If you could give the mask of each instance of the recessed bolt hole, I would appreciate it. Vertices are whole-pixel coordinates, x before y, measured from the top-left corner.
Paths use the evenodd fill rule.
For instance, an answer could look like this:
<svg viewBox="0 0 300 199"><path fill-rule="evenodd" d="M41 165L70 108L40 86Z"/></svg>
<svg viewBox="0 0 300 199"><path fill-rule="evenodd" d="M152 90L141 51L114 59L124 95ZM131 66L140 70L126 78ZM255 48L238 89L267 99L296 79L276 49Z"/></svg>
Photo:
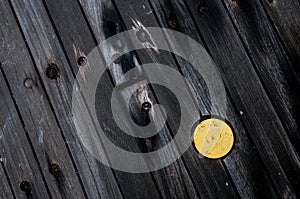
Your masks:
<svg viewBox="0 0 300 199"><path fill-rule="evenodd" d="M20 184L20 189L27 194L31 193L31 185L29 181L22 181Z"/></svg>
<svg viewBox="0 0 300 199"><path fill-rule="evenodd" d="M168 18L167 23L168 21L168 26L172 29L176 29L178 26L177 20L173 18Z"/></svg>
<svg viewBox="0 0 300 199"><path fill-rule="evenodd" d="M112 44L115 49L123 49L124 48L124 44L123 43L120 39L116 39Z"/></svg>
<svg viewBox="0 0 300 199"><path fill-rule="evenodd" d="M81 56L77 59L77 63L79 66L83 66L87 64L87 58L85 56Z"/></svg>
<svg viewBox="0 0 300 199"><path fill-rule="evenodd" d="M115 22L109 20L108 22L107 20L107 26L108 30L112 33L117 33L117 26Z"/></svg>
<svg viewBox="0 0 300 199"><path fill-rule="evenodd" d="M32 88L34 85L35 84L33 79L31 78L26 78L24 81L24 86L27 88Z"/></svg>
<svg viewBox="0 0 300 199"><path fill-rule="evenodd" d="M54 63L50 63L47 68L46 70L46 74L49 79L53 80L57 80L59 77L59 71L58 66Z"/></svg>
<svg viewBox="0 0 300 199"><path fill-rule="evenodd" d="M142 110L146 112L148 112L151 108L152 106L150 102L144 102L142 105Z"/></svg>
<svg viewBox="0 0 300 199"><path fill-rule="evenodd" d="M113 63L118 64L121 62L121 56L122 58L121 54L117 54L119 53L115 54L112 56L112 59Z"/></svg>
<svg viewBox="0 0 300 199"><path fill-rule="evenodd" d="M51 174L55 176L55 177L59 177L59 176L61 172L59 165L56 163L52 163L51 165L50 163L50 168L49 169Z"/></svg>
<svg viewBox="0 0 300 199"><path fill-rule="evenodd" d="M200 14L203 14L208 11L206 10L208 9L206 4L205 3L201 3L198 7L198 10Z"/></svg>
<svg viewBox="0 0 300 199"><path fill-rule="evenodd" d="M150 36L149 35L144 29L140 29L140 30L136 32L137 38L138 38L140 42L146 42L150 40Z"/></svg>

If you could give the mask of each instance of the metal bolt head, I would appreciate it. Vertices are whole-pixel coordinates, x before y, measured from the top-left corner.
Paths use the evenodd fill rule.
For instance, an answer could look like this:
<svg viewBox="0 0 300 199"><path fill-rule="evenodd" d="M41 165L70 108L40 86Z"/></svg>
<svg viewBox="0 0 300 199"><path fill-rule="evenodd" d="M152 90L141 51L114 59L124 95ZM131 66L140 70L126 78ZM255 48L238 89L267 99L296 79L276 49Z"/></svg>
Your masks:
<svg viewBox="0 0 300 199"><path fill-rule="evenodd" d="M152 106L150 102L144 102L142 105L142 110L146 112L148 112L151 108Z"/></svg>
<svg viewBox="0 0 300 199"><path fill-rule="evenodd" d="M144 29L141 29L137 31L136 34L140 42L146 42L150 40L150 36L149 35Z"/></svg>
<svg viewBox="0 0 300 199"><path fill-rule="evenodd" d="M31 185L29 181L22 181L20 184L20 188L23 192L27 193L31 193Z"/></svg>
<svg viewBox="0 0 300 199"><path fill-rule="evenodd" d="M24 81L24 86L27 88L32 88L34 84L34 80L31 78L26 78Z"/></svg>
<svg viewBox="0 0 300 199"><path fill-rule="evenodd" d="M59 77L59 71L58 66L54 63L50 63L47 68L46 70L46 74L49 79L53 80L57 80Z"/></svg>
<svg viewBox="0 0 300 199"><path fill-rule="evenodd" d="M86 65L87 61L87 58L84 56L80 56L77 60L77 64L80 66L82 66Z"/></svg>

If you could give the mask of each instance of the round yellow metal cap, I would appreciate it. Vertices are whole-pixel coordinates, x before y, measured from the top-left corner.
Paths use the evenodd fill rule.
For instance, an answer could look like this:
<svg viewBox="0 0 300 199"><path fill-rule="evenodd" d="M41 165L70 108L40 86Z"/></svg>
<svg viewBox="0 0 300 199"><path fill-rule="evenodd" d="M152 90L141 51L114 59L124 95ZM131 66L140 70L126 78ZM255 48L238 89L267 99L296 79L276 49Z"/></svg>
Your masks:
<svg viewBox="0 0 300 199"><path fill-rule="evenodd" d="M194 140L194 144L199 153L208 158L212 158L214 159L223 157L229 153L233 146L234 141L234 137L233 132L229 125L225 122L219 119L211 118L203 121L196 127L193 138Z"/></svg>

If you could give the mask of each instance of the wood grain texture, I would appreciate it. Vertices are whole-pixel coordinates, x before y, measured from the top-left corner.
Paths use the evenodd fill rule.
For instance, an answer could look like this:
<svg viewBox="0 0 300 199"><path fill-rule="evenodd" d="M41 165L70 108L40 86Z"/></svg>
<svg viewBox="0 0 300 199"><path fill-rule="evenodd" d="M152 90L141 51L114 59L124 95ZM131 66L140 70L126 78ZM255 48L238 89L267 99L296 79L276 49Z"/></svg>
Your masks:
<svg viewBox="0 0 300 199"><path fill-rule="evenodd" d="M1 198L5 198L10 199L15 198L15 196L12 189L9 181L9 177L5 171L3 167L3 162L7 160L1 156L0 160L1 164L0 169L0 186L1 192L0 196Z"/></svg>
<svg viewBox="0 0 300 199"><path fill-rule="evenodd" d="M226 114L221 116L228 120L232 125L236 136L235 147L233 151L224 161L229 172L241 197L246 198L250 198L257 197L261 194L273 195L275 197L275 193L266 170L262 164L256 148L246 132L237 113L229 99L228 101ZM175 1L165 1L150 1L157 17L157 19L160 23L162 27L170 28L170 20L174 21L176 25L176 30L190 36L203 45L203 42L195 27L195 25L185 6L181 2ZM211 113L209 102L209 98L204 95L201 95L205 83L199 80L189 64L176 55L181 70L190 84L197 94L199 94L198 99L201 111L203 115L210 115ZM170 41L171 45L179 47L181 44L174 41ZM260 172L261 174L255 178L252 172ZM256 163L254 167L253 162L257 162ZM262 179L261 176L265 176Z"/></svg>
<svg viewBox="0 0 300 199"><path fill-rule="evenodd" d="M300 7L300 2L297 0L291 0L287 1L279 0L269 0L271 1L263 0L255 1L256 3L261 2L269 17L273 23L274 27L277 31L281 40L284 44L284 46L293 64L292 70L294 71L294 78L297 78L299 84L300 73L299 67L300 61L300 11L299 13ZM297 89L299 89L299 85L298 85Z"/></svg>
<svg viewBox="0 0 300 199"><path fill-rule="evenodd" d="M182 160L183 160L195 187L200 194L204 196L208 192L204 189L210 189L209 193L213 195L209 197L220 197L221 192L224 197L235 197L235 192L234 187L231 183L231 180L223 166L221 161L209 161L206 159L200 158L192 147L186 153ZM147 2L119 1L115 2L128 29L135 27L134 20L145 27L156 27L158 24L154 16L154 11L152 10ZM170 125L169 132L165 133L173 136L176 132L176 128L178 121L178 117L175 116L176 110L175 100L166 94L164 90L153 89L159 103L163 104L168 111L169 116L168 123ZM166 65L176 69L177 65L175 61L171 55L167 53L161 52L158 54L150 50L137 52L141 63L158 63ZM128 10L125 5L130 5ZM159 70L158 74L162 74Z"/></svg>
<svg viewBox="0 0 300 199"><path fill-rule="evenodd" d="M9 176L10 182L12 186L13 191L16 197L21 198L26 198L26 194L21 190L19 186L21 182L26 180L30 182L32 187L32 193L31 195L35 198L50 198L47 185L44 179L43 174L39 165L35 158L35 155L32 149L27 137L21 121L15 106L11 97L11 94L7 86L2 72L1 71L0 80L0 86L1 114L0 125L1 127L0 132L1 136L1 140L0 144L4 168Z"/></svg>
<svg viewBox="0 0 300 199"><path fill-rule="evenodd" d="M245 51L231 22L221 2L215 1L202 1L207 9L203 14L197 9L199 4L192 0L188 0L187 2L200 32L211 54L222 74L225 83L236 107L244 112L242 119L246 128L250 133L251 137L259 151L273 181L282 196L297 193L297 181L299 173L299 158L294 149L281 122L256 73L248 56Z"/></svg>
<svg viewBox="0 0 300 199"><path fill-rule="evenodd" d="M91 22L93 30L97 36L98 42L109 36L118 33L110 29L115 29L105 26L113 22L119 31L122 29L122 25L114 11L112 6L110 2L102 2L103 8L105 9L96 11L94 10L90 11L91 5L99 5L101 2L95 3L81 2L85 11L86 9L86 14ZM171 196L173 193L173 197L177 196L178 197L186 197L193 193L193 191L187 191L194 188L190 181L184 177L180 178L180 174L176 178L171 176L170 167L161 172L154 172L153 177L159 185L159 190L164 197ZM127 136L123 136L116 131L113 126L109 126L113 131L108 135L114 143L118 143L127 150L134 151L138 151L143 150L138 147L134 140L133 140ZM112 77L117 85L121 83L119 79L120 74L129 69L134 64L130 57L127 59L122 59L121 64L115 64L111 71ZM176 186L175 182L178 181L177 184L179 185L183 183L179 183L180 180L188 182L186 189L179 187L173 192L170 191L170 187ZM103 12L102 19L98 19L98 15L92 15L95 13L100 13ZM104 36L101 32L97 32L99 27L102 27L105 34ZM107 107L99 101L98 109L101 110L101 107ZM139 176L135 174L136 175L131 177L134 178L133 183L137 180ZM140 103L137 103L136 109L140 111ZM127 188L125 194L130 194L130 189ZM152 192L154 191L146 188L147 192ZM182 172L180 168L177 168L178 172ZM113 137L112 134L116 134L118 136ZM139 87L139 85L132 85L134 89L134 86ZM144 143L139 143L143 147ZM147 177L143 180L147 182ZM101 93L103 93L103 91L96 95L98 96ZM186 170L184 174L182 175L187 175ZM161 183L164 179L165 184ZM131 183L131 185L126 186L132 186L135 184ZM109 113L105 112L103 113L107 115ZM144 190L142 186L140 190ZM157 140L157 145L159 146L158 141ZM192 198L196 196L191 195ZM95 22L99 22L96 25ZM123 93L126 95L126 92ZM118 175L118 172L115 173ZM109 99L106 100L109 101Z"/></svg>
<svg viewBox="0 0 300 199"><path fill-rule="evenodd" d="M300 47L300 0L220 0L200 0L63 0L0 0L0 113L0 198L296 198L300 196L299 186L300 172L299 144L300 104L298 93L300 86ZM141 30L148 27L164 27L188 35L203 46L211 56L222 76L227 94L225 108L212 106L215 96L210 96L206 80L183 58L162 50L151 48L130 52L115 60L101 78L95 94L97 121L113 144L128 151L139 153L153 152L167 145L177 133L181 118L179 99L168 88L147 82L147 75L141 65L148 63L157 63L166 65L182 74L187 81L187 87L196 93L196 100L202 120L216 114L230 124L235 134L234 148L227 157L215 160L204 158L191 146L177 161L162 169L146 173L129 173L116 170L104 165L90 154L82 142L73 121L72 104L73 83L78 72L80 82L89 82L91 78L85 76L85 72L90 72L89 57L86 65L79 64L79 58L85 57L103 40L129 29ZM115 87L122 88L118 94L118 105L129 106L129 115L136 124L143 126L154 120L157 132L163 121L163 111L152 108L157 104L162 105L168 114L166 124L156 135L146 138L138 138L128 135L119 128L112 114L111 96ZM128 49L133 43L115 40L106 45L99 58L104 62L108 62ZM163 31L161 42L173 49L180 48L186 44ZM95 149L101 148L100 155L109 161L115 158L104 148L101 138ZM58 78L51 80L47 69L50 64L57 64ZM178 153L177 146L159 155L159 161ZM30 181L32 190L29 195L20 189L21 181ZM133 68L137 69L133 80L122 76ZM142 107L144 102L150 102L152 106L147 112ZM93 133L95 124L91 124L85 134ZM50 167L56 164L60 167L58 174ZM157 75L167 76L163 71L157 70ZM144 158L140 163L153 164ZM187 54L191 60L199 57ZM195 51L192 44L189 50Z"/></svg>
<svg viewBox="0 0 300 199"><path fill-rule="evenodd" d="M280 118L288 132L290 139L299 154L299 140L300 142L299 128L300 120L298 112L299 108L299 98L296 93L300 85L300 81L295 76L296 74L294 68L296 68L296 64L287 55L287 53L281 41L272 26L272 21L268 20L268 17L263 8L258 1L245 1L241 0L236 3L232 3L231 1L225 1L226 6L228 9L232 19L235 23L238 32L239 32L253 62L260 78L277 111Z"/></svg>
<svg viewBox="0 0 300 199"><path fill-rule="evenodd" d="M62 42L68 58L69 58L73 70L76 74L78 71L78 65L76 64L79 51L86 56L97 44L96 42L100 40L99 38L95 41L93 36L90 31L87 23L82 15L77 15L66 20L65 17L81 11L79 5L75 2L67 2L63 3L59 1L45 1L57 30L64 39ZM108 74L105 74L102 81L99 84L99 89L97 92L97 102L96 107L100 107L98 117L101 118L100 122L105 130L106 135L112 140L120 145L127 150L140 151L136 142L135 139L127 140L122 135L123 133L117 128L115 123L111 122L111 118L109 115L110 110L100 111L105 107L110 107L110 99L106 99L112 94L113 85ZM118 171L114 171L117 183L120 187L123 194L127 197L142 196L146 196L155 198L159 197L159 193L154 182L153 181L151 175L147 174L132 174ZM62 11L61 10L56 14L58 6L72 7L73 8ZM121 72L115 71L116 75L112 78L116 79ZM101 32L101 38L105 37L103 30ZM101 23L97 28L102 28ZM76 46L77 51L74 51L74 46ZM139 189L135 189L135 187L139 187ZM99 13L102 13L100 9ZM77 20L74 20L75 16Z"/></svg>
<svg viewBox="0 0 300 199"><path fill-rule="evenodd" d="M70 68L55 32L49 19L45 8L42 2L18 1L13 1L12 4L16 13L26 40L41 78L44 83L46 91L48 95L61 129L64 134L66 141L66 143L72 155L80 177L82 181L89 198L98 198L102 195L104 197L120 197L120 193L112 173L111 169L100 164L85 150L76 134L76 130L73 123L71 115L71 102L72 86L74 78L73 74ZM58 65L62 82L57 82L49 80L45 74L45 70L48 64L49 60L54 62ZM106 183L108 178L110 183Z"/></svg>
<svg viewBox="0 0 300 199"><path fill-rule="evenodd" d="M5 53L1 54L1 59L11 63L3 68L8 82L13 95L20 112L24 124L39 162L43 170L51 195L56 198L75 197L75 196L84 197L84 193L82 189L81 184L76 173L76 169L74 168L63 138L59 127L53 114L46 95L43 89L43 85L39 78L39 76L36 72L28 51L12 12L9 7L5 9L6 18L1 18L3 24L8 24L6 29L3 28L2 35L5 39L4 48L0 47L1 51ZM53 176L52 177L50 167L55 163L59 164L60 172ZM27 85L25 82L27 78ZM31 88L27 86L33 86Z"/></svg>

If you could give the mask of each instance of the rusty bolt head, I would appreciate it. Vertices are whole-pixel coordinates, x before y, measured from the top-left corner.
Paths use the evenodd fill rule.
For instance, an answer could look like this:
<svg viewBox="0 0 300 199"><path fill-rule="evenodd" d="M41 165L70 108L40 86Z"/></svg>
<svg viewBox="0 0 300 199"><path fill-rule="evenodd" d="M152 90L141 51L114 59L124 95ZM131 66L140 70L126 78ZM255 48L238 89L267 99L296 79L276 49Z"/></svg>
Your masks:
<svg viewBox="0 0 300 199"><path fill-rule="evenodd" d="M142 110L146 112L148 112L151 108L152 106L150 102L144 102L142 105Z"/></svg>
<svg viewBox="0 0 300 199"><path fill-rule="evenodd" d="M29 193L31 193L31 185L29 181L22 181L20 184L20 189L24 192L28 194Z"/></svg>
<svg viewBox="0 0 300 199"><path fill-rule="evenodd" d="M61 171L59 165L56 163L52 163L51 162L50 166L49 170L50 168L50 173L56 177L58 177L59 176Z"/></svg>
<svg viewBox="0 0 300 199"><path fill-rule="evenodd" d="M172 29L176 29L178 26L177 20L173 18L168 18L167 23L168 21L168 26Z"/></svg>
<svg viewBox="0 0 300 199"><path fill-rule="evenodd" d="M59 71L58 66L54 63L49 63L47 68L46 70L46 74L49 79L54 80L58 80L59 78Z"/></svg>

